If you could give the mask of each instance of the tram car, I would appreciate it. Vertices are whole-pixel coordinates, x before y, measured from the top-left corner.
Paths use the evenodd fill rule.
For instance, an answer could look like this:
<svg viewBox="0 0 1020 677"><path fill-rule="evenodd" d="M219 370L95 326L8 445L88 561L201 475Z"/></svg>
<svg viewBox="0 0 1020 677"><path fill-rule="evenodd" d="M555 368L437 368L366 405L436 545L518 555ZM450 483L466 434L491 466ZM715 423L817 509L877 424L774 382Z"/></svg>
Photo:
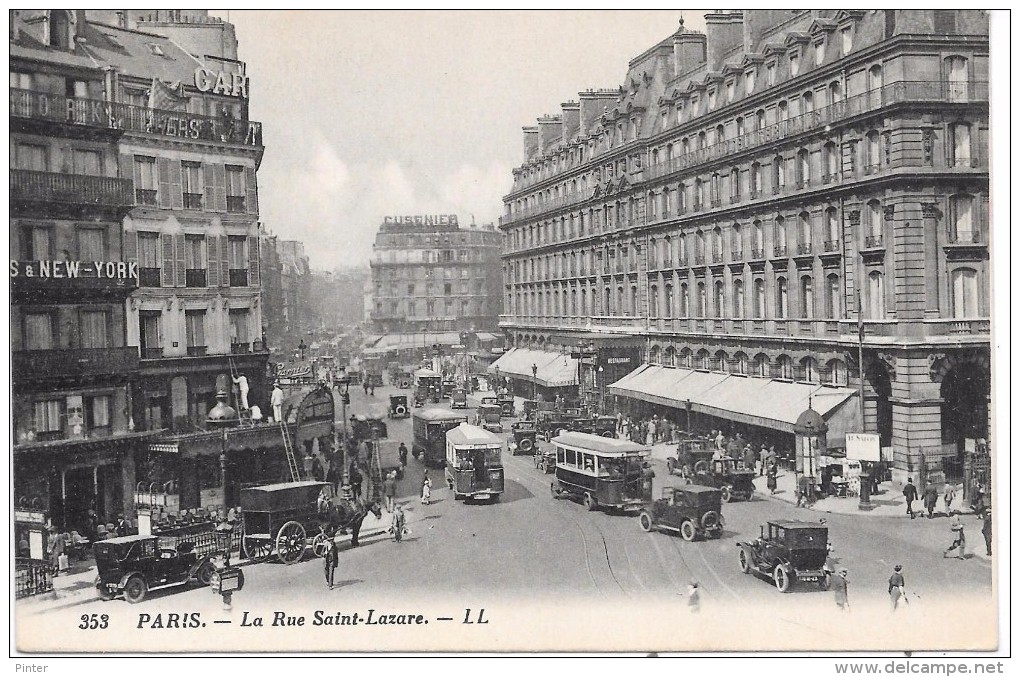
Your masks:
<svg viewBox="0 0 1020 677"><path fill-rule="evenodd" d="M504 471L501 459L503 444L502 439L482 428L464 423L446 432L445 478L448 486L453 493L455 499L498 501L504 487Z"/></svg>
<svg viewBox="0 0 1020 677"><path fill-rule="evenodd" d="M555 479L551 484L552 498L567 497L580 499L588 510L595 510L600 507L624 510L641 508L652 501L651 483L643 481L643 463L650 455L651 451L649 447L628 441L608 438L592 434L573 432L564 432L552 439L556 454L555 463Z"/></svg>
<svg viewBox="0 0 1020 677"><path fill-rule="evenodd" d="M467 414L454 412L448 409L428 408L413 413L412 418L413 438L411 452L415 459L421 459L425 466L442 467L446 461L446 432L467 421Z"/></svg>

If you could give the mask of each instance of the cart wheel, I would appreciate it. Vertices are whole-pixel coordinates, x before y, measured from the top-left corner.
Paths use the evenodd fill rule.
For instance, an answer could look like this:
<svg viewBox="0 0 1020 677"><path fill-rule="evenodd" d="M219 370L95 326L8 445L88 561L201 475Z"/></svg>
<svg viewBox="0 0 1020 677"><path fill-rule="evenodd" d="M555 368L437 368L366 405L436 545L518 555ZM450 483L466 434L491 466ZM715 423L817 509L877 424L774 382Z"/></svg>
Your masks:
<svg viewBox="0 0 1020 677"><path fill-rule="evenodd" d="M292 520L283 525L278 533L276 540L276 549L277 555L282 562L289 565L298 562L303 555L306 545L306 533L304 527L299 523Z"/></svg>
<svg viewBox="0 0 1020 677"><path fill-rule="evenodd" d="M196 578L203 587L208 587L212 580L213 576L216 571L215 565L207 559L199 568L196 573Z"/></svg>
<svg viewBox="0 0 1020 677"><path fill-rule="evenodd" d="M588 511L594 511L598 506L597 500L590 494L586 493L583 499L583 503L585 507Z"/></svg>
<svg viewBox="0 0 1020 677"><path fill-rule="evenodd" d="M245 536L242 541L244 554L247 558L253 562L261 562L268 558L272 552L272 544L269 540Z"/></svg>
<svg viewBox="0 0 1020 677"><path fill-rule="evenodd" d="M739 565L742 573L747 574L751 573L751 563L746 551L743 549L739 549L738 555Z"/></svg>
<svg viewBox="0 0 1020 677"><path fill-rule="evenodd" d="M721 497L722 501L727 503L732 502L733 498L733 494L730 485L723 485L720 489L721 493Z"/></svg>
<svg viewBox="0 0 1020 677"><path fill-rule="evenodd" d="M675 473L676 465L674 459L668 457L667 462L667 469L669 474L672 475Z"/></svg>
<svg viewBox="0 0 1020 677"><path fill-rule="evenodd" d="M329 539L325 533L320 532L313 538L312 545L312 549L315 556L321 558L325 556L327 551L327 544Z"/></svg>
<svg viewBox="0 0 1020 677"><path fill-rule="evenodd" d="M124 597L130 603L138 603L144 600L148 591L147 585L144 579L141 575L135 575L128 579L124 588Z"/></svg>
<svg viewBox="0 0 1020 677"><path fill-rule="evenodd" d="M784 593L788 591L791 583L789 574L783 565L778 565L773 572L774 583L779 591Z"/></svg>
<svg viewBox="0 0 1020 677"><path fill-rule="evenodd" d="M653 522L651 514L647 510L643 510L639 515L639 525L642 530L646 532L651 532L653 528Z"/></svg>
<svg viewBox="0 0 1020 677"><path fill-rule="evenodd" d="M683 540L690 542L694 541L696 537L696 530L693 523L688 519L681 524L680 530L680 534Z"/></svg>

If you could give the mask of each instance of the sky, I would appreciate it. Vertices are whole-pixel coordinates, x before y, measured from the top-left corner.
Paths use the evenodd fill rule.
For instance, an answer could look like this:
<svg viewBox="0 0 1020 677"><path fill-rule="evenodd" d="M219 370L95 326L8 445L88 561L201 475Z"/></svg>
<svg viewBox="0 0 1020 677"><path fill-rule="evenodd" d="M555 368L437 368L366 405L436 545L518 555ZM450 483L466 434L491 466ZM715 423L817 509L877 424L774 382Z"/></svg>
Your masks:
<svg viewBox="0 0 1020 677"><path fill-rule="evenodd" d="M538 115L560 113L560 102L577 99L578 90L621 85L629 60L676 31L682 10L645 11L364 12L223 10L210 12L235 24L240 59L247 62L251 84L250 117L264 124L265 155L258 173L261 221L276 236L304 241L313 268L325 270L367 263L377 228L387 214L457 214L462 224L495 222L502 212L502 197L512 186L512 169L523 161L522 126L533 125ZM685 28L704 31L703 10L683 10Z"/></svg>

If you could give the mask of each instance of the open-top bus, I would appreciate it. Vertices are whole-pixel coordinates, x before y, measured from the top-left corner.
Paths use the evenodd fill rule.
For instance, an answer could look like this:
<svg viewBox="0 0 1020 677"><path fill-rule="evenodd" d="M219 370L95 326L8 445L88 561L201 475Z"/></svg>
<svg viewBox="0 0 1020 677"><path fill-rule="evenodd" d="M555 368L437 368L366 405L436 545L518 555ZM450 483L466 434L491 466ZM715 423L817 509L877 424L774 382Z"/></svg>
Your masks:
<svg viewBox="0 0 1020 677"><path fill-rule="evenodd" d="M446 432L467 421L467 413L456 413L447 409L437 408L428 408L412 413L413 439L411 453L417 460L420 456L425 466L442 467L445 462L446 452Z"/></svg>
<svg viewBox="0 0 1020 677"><path fill-rule="evenodd" d="M650 447L623 440L613 439L585 433L563 432L551 440L556 452L555 480L551 484L552 497L567 496L580 499L590 511L600 507L624 509L642 507L652 500L651 483L643 477L643 461L650 456Z"/></svg>
<svg viewBox="0 0 1020 677"><path fill-rule="evenodd" d="M446 459L445 476L447 484L453 493L455 499L482 499L489 498L493 501L497 501L504 488L504 471L501 459L503 442L501 438L482 428L464 423L446 432Z"/></svg>

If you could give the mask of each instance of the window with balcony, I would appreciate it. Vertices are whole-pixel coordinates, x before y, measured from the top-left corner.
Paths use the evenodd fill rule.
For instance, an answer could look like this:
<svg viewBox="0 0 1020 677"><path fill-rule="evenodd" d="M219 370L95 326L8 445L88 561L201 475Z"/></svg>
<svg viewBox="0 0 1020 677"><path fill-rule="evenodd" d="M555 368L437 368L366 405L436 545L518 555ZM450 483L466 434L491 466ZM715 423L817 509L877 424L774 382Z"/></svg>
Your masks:
<svg viewBox="0 0 1020 677"><path fill-rule="evenodd" d="M159 255L160 243L159 233L138 232L137 237L138 241L139 271L139 284L143 287L161 287L161 259Z"/></svg>
<svg viewBox="0 0 1020 677"><path fill-rule="evenodd" d="M799 149L797 156L797 183L798 187L803 187L810 184L810 153L805 149Z"/></svg>
<svg viewBox="0 0 1020 677"><path fill-rule="evenodd" d="M236 354L250 353L252 349L249 326L250 314L248 309L231 309L229 312L229 321L231 353Z"/></svg>
<svg viewBox="0 0 1020 677"><path fill-rule="evenodd" d="M767 121L766 114L764 109L759 109L755 114L755 124L757 130L762 130L766 127Z"/></svg>
<svg viewBox="0 0 1020 677"><path fill-rule="evenodd" d="M834 142L828 142L823 147L823 183L827 184L834 182L838 179L839 165L840 158L837 146Z"/></svg>
<svg viewBox="0 0 1020 677"><path fill-rule="evenodd" d="M201 235L185 235L185 244L186 286L194 288L207 287L206 271L207 267L206 258L206 246L205 237Z"/></svg>
<svg viewBox="0 0 1020 677"><path fill-rule="evenodd" d="M742 192L741 179L741 174L739 168L734 167L730 173L730 203L737 203L739 200Z"/></svg>
<svg viewBox="0 0 1020 677"><path fill-rule="evenodd" d="M952 317L957 319L978 318L983 316L979 307L978 284L978 272L971 268L958 268L951 271L951 305Z"/></svg>
<svg viewBox="0 0 1020 677"><path fill-rule="evenodd" d="M159 184L156 158L136 155L133 162L133 178L135 189L135 200L138 205L154 206L158 205L158 188Z"/></svg>
<svg viewBox="0 0 1020 677"><path fill-rule="evenodd" d="M975 228L974 209L974 197L966 194L958 194L950 197L949 204L949 225L950 229L949 236L951 242L958 243L971 243L977 241L977 232Z"/></svg>
<svg viewBox="0 0 1020 677"><path fill-rule="evenodd" d="M14 145L14 167L18 169L43 172L48 171L48 148L42 145L18 143Z"/></svg>
<svg viewBox="0 0 1020 677"><path fill-rule="evenodd" d="M246 254L246 242L247 238L243 236L228 236L228 252L229 282L231 287L243 287L248 286L249 282L248 275L248 260Z"/></svg>
<svg viewBox="0 0 1020 677"><path fill-rule="evenodd" d="M950 158L950 165L956 167L970 167L972 163L971 127L968 123L962 122L950 123L949 130L950 140L949 147L951 155Z"/></svg>
<svg viewBox="0 0 1020 677"><path fill-rule="evenodd" d="M240 166L225 165L226 189L226 207L228 212L233 212L242 213L246 211L246 196L245 175L244 168Z"/></svg>
<svg viewBox="0 0 1020 677"><path fill-rule="evenodd" d="M139 340L142 359L157 359L162 357L162 347L160 333L160 311L139 311Z"/></svg>
<svg viewBox="0 0 1020 677"><path fill-rule="evenodd" d="M55 348L55 319L53 314L49 312L26 312L23 317L24 329L24 345L26 350L50 350Z"/></svg>
<svg viewBox="0 0 1020 677"><path fill-rule="evenodd" d="M752 258L759 259L764 257L764 226L760 220L755 220L752 225L753 244L752 251Z"/></svg>
<svg viewBox="0 0 1020 677"><path fill-rule="evenodd" d="M867 282L868 296L867 311L868 309L868 319L875 320L881 320L885 319L885 301L884 276L882 272L876 270L869 273Z"/></svg>
<svg viewBox="0 0 1020 677"><path fill-rule="evenodd" d="M43 440L59 439L63 431L65 399L61 399L37 401L33 403L33 427L38 439Z"/></svg>
<svg viewBox="0 0 1020 677"><path fill-rule="evenodd" d="M814 99L812 91L806 91L802 96L802 113L806 114L814 111Z"/></svg>
<svg viewBox="0 0 1020 677"><path fill-rule="evenodd" d="M712 261L716 263L723 261L723 237L721 228L717 226L712 232Z"/></svg>
<svg viewBox="0 0 1020 677"><path fill-rule="evenodd" d="M751 166L749 177L749 184L750 195L752 199L759 197L762 189L762 169L760 163L754 162Z"/></svg>
<svg viewBox="0 0 1020 677"><path fill-rule="evenodd" d="M831 252L838 251L839 247L839 225L837 211L835 207L828 207L825 212L826 234L824 249L827 252Z"/></svg>
<svg viewBox="0 0 1020 677"><path fill-rule="evenodd" d="M841 315L841 295L840 280L838 274L832 273L827 276L826 281L826 309L826 318L832 320L839 319Z"/></svg>
<svg viewBox="0 0 1020 677"><path fill-rule="evenodd" d="M777 119L781 122L789 120L789 105L787 101L783 100L778 102L777 107Z"/></svg>
<svg viewBox="0 0 1020 677"><path fill-rule="evenodd" d="M789 315L789 309L788 286L787 281L785 277L779 276L776 280L776 305L775 307L777 319L786 319Z"/></svg>
<svg viewBox="0 0 1020 677"><path fill-rule="evenodd" d="M731 240L731 254L732 260L737 261L741 260L743 257L743 249L742 230L739 224L735 223L731 227L730 242Z"/></svg>
<svg viewBox="0 0 1020 677"><path fill-rule="evenodd" d="M812 232L810 214L805 211L800 213L798 221L799 225L799 234L798 253L802 255L812 253Z"/></svg>
<svg viewBox="0 0 1020 677"><path fill-rule="evenodd" d="M103 176L103 156L100 151L88 149L73 149L71 156L72 164L71 168L73 174L92 176Z"/></svg>
<svg viewBox="0 0 1020 677"><path fill-rule="evenodd" d="M783 157L777 155L774 159L772 164L773 174L773 193L778 193L782 191L786 184L786 163Z"/></svg>
<svg viewBox="0 0 1020 677"><path fill-rule="evenodd" d="M865 212L866 222L866 228L865 247L870 248L883 246L883 223L884 211L878 200L872 200L868 202Z"/></svg>
<svg viewBox="0 0 1020 677"><path fill-rule="evenodd" d="M774 254L778 257L785 257L787 253L788 241L788 234L785 219L781 216L777 216L774 226Z"/></svg>
<svg viewBox="0 0 1020 677"><path fill-rule="evenodd" d="M185 209L202 209L203 188L202 175L202 164L197 162L182 161L182 181L183 205Z"/></svg>
<svg viewBox="0 0 1020 677"><path fill-rule="evenodd" d="M24 260L29 261L35 261L50 260L54 258L53 240L54 234L52 227L33 225L22 227L22 248Z"/></svg>
<svg viewBox="0 0 1020 677"><path fill-rule="evenodd" d="M190 356L202 356L206 354L207 350L207 346L204 329L206 313L206 310L185 310L187 353Z"/></svg>
<svg viewBox="0 0 1020 677"><path fill-rule="evenodd" d="M945 71L947 83L947 90L948 100L954 102L963 101L967 101L969 97L969 76L968 63L967 59L961 56L951 56L945 59Z"/></svg>
<svg viewBox="0 0 1020 677"><path fill-rule="evenodd" d="M83 311L79 312L79 347L85 349L102 349L109 348L107 333L109 319L107 311L97 310Z"/></svg>

